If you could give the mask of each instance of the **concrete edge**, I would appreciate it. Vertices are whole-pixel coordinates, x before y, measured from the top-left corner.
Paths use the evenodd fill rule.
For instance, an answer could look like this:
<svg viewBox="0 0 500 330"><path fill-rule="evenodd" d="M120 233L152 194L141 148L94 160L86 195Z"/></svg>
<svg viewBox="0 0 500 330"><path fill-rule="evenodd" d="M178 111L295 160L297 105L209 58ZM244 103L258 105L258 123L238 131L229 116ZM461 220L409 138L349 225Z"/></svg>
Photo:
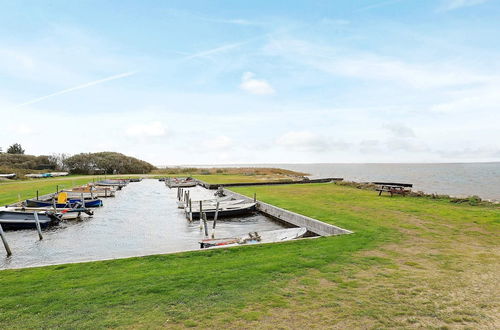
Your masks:
<svg viewBox="0 0 500 330"><path fill-rule="evenodd" d="M330 236L348 234L354 233L352 231L317 220L307 216L303 215L266 203L257 200L257 210L271 217L292 225L299 227L305 227L308 231L321 236ZM249 201L253 201L253 199L246 196L224 188L225 193L236 198L243 199Z"/></svg>

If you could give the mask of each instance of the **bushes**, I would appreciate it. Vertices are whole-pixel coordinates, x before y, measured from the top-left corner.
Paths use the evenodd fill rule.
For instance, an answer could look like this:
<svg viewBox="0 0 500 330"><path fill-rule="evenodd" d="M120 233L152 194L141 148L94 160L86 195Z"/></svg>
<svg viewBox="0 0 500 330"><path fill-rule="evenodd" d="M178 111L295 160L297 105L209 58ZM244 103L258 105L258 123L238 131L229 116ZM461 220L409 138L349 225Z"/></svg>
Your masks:
<svg viewBox="0 0 500 330"><path fill-rule="evenodd" d="M12 169L20 169L43 170L47 169L50 170L54 170L56 165L52 163L48 156L38 156L18 154L12 154L6 153L4 154L0 154L0 167Z"/></svg>
<svg viewBox="0 0 500 330"><path fill-rule="evenodd" d="M137 174L148 173L157 168L156 167L144 161L115 152L100 152L98 153L81 153L65 159L65 165L71 173L78 174L97 174L101 173L106 174Z"/></svg>

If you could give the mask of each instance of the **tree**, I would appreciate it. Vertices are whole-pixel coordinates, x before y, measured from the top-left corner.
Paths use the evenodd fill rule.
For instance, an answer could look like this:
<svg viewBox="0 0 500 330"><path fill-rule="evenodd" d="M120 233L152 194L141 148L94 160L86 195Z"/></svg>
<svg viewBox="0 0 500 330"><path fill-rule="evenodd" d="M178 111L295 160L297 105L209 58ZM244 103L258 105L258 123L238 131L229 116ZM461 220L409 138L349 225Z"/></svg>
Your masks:
<svg viewBox="0 0 500 330"><path fill-rule="evenodd" d="M12 145L7 149L7 153L12 154L24 154L25 152L25 151L19 143L16 143Z"/></svg>

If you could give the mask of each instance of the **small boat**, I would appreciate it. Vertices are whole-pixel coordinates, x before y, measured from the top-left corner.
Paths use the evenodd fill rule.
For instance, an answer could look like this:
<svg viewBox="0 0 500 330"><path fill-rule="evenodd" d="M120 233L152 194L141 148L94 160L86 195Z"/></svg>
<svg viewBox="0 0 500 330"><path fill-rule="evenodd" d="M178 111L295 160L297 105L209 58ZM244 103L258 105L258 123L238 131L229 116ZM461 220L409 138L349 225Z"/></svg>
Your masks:
<svg viewBox="0 0 500 330"><path fill-rule="evenodd" d="M33 207L19 207L13 206L15 207L6 207L2 210L8 211L21 212L45 212L54 213L62 220L73 220L81 217L82 214L88 214L86 215L91 216L94 214L93 211L87 208L59 208L55 210L53 207L37 207L39 208Z"/></svg>
<svg viewBox="0 0 500 330"><path fill-rule="evenodd" d="M59 192L63 192L67 193L68 197L71 198L79 198L83 194L84 198L87 199L102 198L115 197L115 195L114 191L102 190L82 191L76 190L70 189L72 190L62 190Z"/></svg>
<svg viewBox="0 0 500 330"><path fill-rule="evenodd" d="M306 233L307 229L303 227L292 228L269 231L255 232L251 232L246 235L244 235L232 238L208 239L204 239L199 242L201 248L222 247L241 245L250 244L265 243L282 242L303 237Z"/></svg>
<svg viewBox="0 0 500 330"><path fill-rule="evenodd" d="M111 179L107 179L109 180L104 180L98 181L94 183L95 186L112 187L117 187L118 190L120 190L128 184L128 181L126 180L121 180Z"/></svg>
<svg viewBox="0 0 500 330"><path fill-rule="evenodd" d="M16 174L15 173L12 173L8 174L0 174L0 178L4 178L11 179L16 177Z"/></svg>
<svg viewBox="0 0 500 330"><path fill-rule="evenodd" d="M186 177L188 178L168 178L165 180L165 184L170 188L176 188L180 187L181 188L193 187L197 185L197 181L190 177Z"/></svg>
<svg viewBox="0 0 500 330"><path fill-rule="evenodd" d="M219 205L218 218L247 214L253 212L256 207L256 203L250 202L252 203L244 203L233 205ZM213 218L216 212L215 205L214 205L207 208L207 209L203 208L202 212L206 214L207 218ZM199 207L192 206L192 219L200 219L200 212ZM189 216L190 212L186 211L186 215Z"/></svg>
<svg viewBox="0 0 500 330"><path fill-rule="evenodd" d="M34 212L26 212L4 211L0 211L0 225L5 229L27 229L36 228L36 223L35 219ZM42 213L38 213L38 217L40 226L44 228L50 225L58 223L60 219L56 214L48 212L44 212Z"/></svg>
<svg viewBox="0 0 500 330"><path fill-rule="evenodd" d="M76 199L70 198L65 203L61 203L50 201L45 201L33 199L29 199L24 202L27 207L46 207L67 208L72 208L83 207L83 206L92 208L97 207L103 206L103 203L101 199L84 199L84 203L82 203L81 198Z"/></svg>
<svg viewBox="0 0 500 330"><path fill-rule="evenodd" d="M142 180L142 178L130 178L129 181L129 182L133 183L131 182L141 182Z"/></svg>
<svg viewBox="0 0 500 330"><path fill-rule="evenodd" d="M231 201L233 197L227 196L226 197L213 199L201 200L201 201L203 204L203 206L207 205L211 205L215 206L217 202L221 203L224 202ZM178 208L180 208L182 209L186 207L187 203L184 201L177 201ZM192 205L199 205L200 200L193 200L191 201ZM244 200L239 200L242 201Z"/></svg>

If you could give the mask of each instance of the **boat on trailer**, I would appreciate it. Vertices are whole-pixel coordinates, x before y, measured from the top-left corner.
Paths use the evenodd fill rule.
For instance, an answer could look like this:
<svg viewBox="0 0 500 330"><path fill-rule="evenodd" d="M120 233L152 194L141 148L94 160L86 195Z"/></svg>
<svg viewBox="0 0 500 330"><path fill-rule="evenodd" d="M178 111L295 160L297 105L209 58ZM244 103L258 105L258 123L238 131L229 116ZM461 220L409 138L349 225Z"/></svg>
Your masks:
<svg viewBox="0 0 500 330"><path fill-rule="evenodd" d="M5 229L29 229L36 228L36 222L34 212L27 212L5 211L1 210L0 213L0 225ZM55 213L47 212L38 213L38 220L40 227L44 228L50 225L57 224L60 219Z"/></svg>
<svg viewBox="0 0 500 330"><path fill-rule="evenodd" d="M287 241L303 237L307 233L307 229L303 226L298 228L292 228L268 231L256 232L251 232L247 234L231 238L209 239L204 239L200 241L200 248L205 248L224 247L242 245L251 244L280 242Z"/></svg>

